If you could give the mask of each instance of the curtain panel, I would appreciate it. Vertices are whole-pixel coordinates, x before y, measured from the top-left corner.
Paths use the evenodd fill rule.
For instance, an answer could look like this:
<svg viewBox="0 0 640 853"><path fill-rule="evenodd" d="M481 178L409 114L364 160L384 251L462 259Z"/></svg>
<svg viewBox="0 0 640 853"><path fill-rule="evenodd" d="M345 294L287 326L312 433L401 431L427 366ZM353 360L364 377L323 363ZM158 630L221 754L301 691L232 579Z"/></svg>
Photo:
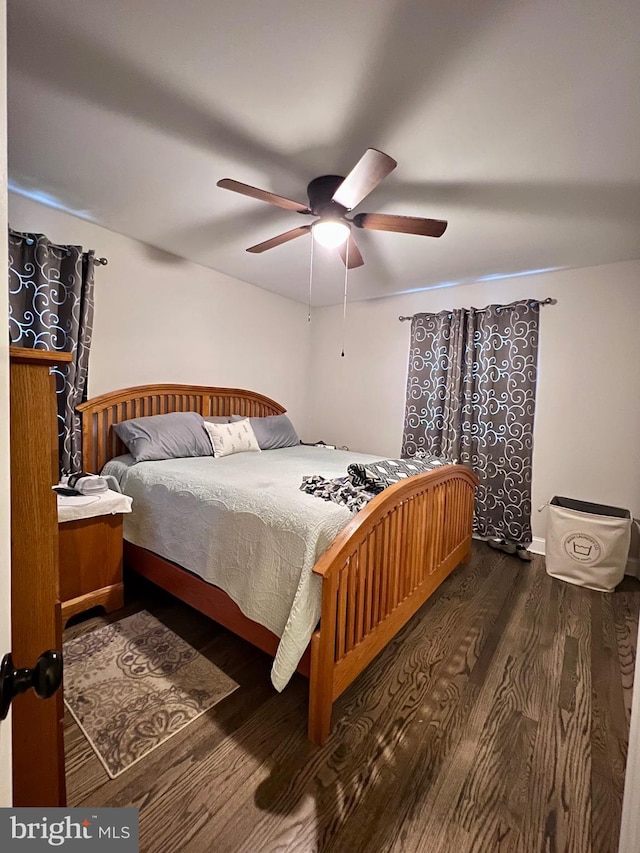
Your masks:
<svg viewBox="0 0 640 853"><path fill-rule="evenodd" d="M73 361L55 369L58 411L58 428L61 474L81 470L81 421L75 409L86 397L88 364L93 322L94 251L83 252L80 246L57 246L41 234L20 233L9 229L9 336L11 345L27 348L66 351L74 354Z"/></svg>
<svg viewBox="0 0 640 853"><path fill-rule="evenodd" d="M484 309L457 309L436 314L416 314L412 321L402 456L413 456L425 452L460 462L473 468L480 482L476 495L474 529L478 534L528 544L531 540L531 491L533 436L537 370L539 303L525 301L506 306L492 305Z"/></svg>

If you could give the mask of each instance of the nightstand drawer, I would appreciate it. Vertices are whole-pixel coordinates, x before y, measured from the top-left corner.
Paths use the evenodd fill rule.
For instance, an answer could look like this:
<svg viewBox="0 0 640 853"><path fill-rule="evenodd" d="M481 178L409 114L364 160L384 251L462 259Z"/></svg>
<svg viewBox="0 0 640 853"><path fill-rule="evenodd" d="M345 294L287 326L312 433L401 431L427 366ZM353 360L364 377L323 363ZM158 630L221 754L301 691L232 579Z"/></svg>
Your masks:
<svg viewBox="0 0 640 853"><path fill-rule="evenodd" d="M108 613L123 606L122 564L123 556L123 540L122 536L123 514L110 514L84 519L59 523L59 573L60 595L63 625L71 616L101 604Z"/></svg>

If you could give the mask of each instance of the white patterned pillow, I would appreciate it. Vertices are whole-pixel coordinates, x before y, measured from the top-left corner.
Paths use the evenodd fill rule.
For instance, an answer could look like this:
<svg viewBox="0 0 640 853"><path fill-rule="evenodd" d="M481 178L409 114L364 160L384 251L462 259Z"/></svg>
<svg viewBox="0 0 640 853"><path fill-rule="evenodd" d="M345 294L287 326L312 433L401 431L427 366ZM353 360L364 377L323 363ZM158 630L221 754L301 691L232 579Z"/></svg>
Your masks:
<svg viewBox="0 0 640 853"><path fill-rule="evenodd" d="M204 426L209 436L213 449L213 455L218 458L237 453L253 451L260 452L260 448L253 429L248 418L234 423L222 424L212 423L205 421Z"/></svg>

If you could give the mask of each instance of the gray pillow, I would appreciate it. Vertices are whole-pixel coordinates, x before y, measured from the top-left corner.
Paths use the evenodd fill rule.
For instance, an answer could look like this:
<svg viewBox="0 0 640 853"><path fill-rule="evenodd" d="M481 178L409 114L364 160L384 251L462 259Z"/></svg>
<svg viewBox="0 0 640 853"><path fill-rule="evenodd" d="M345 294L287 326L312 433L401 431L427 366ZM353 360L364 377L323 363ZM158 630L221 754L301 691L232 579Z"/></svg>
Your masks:
<svg viewBox="0 0 640 853"><path fill-rule="evenodd" d="M227 424L232 422L231 416L205 416L203 420L210 423L219 424Z"/></svg>
<svg viewBox="0 0 640 853"><path fill-rule="evenodd" d="M212 445L204 428L202 416L195 412L176 412L166 414L132 419L114 425L114 431L126 446L136 462L213 455Z"/></svg>
<svg viewBox="0 0 640 853"><path fill-rule="evenodd" d="M250 417L249 420L257 439L261 450L267 450L295 446L301 443L294 428L286 414L261 417ZM242 420L247 416L231 415L232 422Z"/></svg>

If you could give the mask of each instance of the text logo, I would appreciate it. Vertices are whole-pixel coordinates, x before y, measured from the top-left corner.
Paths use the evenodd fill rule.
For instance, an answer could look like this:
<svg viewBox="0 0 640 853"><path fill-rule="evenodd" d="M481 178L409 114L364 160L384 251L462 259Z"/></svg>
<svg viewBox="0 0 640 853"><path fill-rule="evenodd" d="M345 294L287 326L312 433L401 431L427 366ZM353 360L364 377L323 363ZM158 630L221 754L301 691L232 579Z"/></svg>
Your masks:
<svg viewBox="0 0 640 853"><path fill-rule="evenodd" d="M137 808L114 808L84 809L50 808L46 809L30 808L0 809L0 851L20 851L24 853L56 849L67 851L110 851L122 853L139 853L139 814Z"/></svg>

